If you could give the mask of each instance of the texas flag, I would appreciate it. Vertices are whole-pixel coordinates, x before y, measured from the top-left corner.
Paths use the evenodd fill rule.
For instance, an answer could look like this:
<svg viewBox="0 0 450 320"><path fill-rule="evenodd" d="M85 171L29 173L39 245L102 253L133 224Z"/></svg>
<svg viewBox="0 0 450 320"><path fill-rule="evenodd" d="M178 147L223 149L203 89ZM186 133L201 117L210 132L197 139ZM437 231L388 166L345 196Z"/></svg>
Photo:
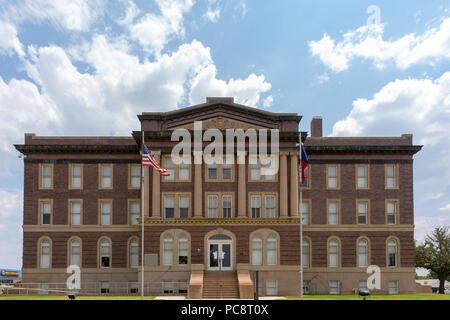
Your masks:
<svg viewBox="0 0 450 320"><path fill-rule="evenodd" d="M301 184L303 184L306 177L305 174L305 170L308 165L309 162L305 151L303 145L303 143L301 143Z"/></svg>

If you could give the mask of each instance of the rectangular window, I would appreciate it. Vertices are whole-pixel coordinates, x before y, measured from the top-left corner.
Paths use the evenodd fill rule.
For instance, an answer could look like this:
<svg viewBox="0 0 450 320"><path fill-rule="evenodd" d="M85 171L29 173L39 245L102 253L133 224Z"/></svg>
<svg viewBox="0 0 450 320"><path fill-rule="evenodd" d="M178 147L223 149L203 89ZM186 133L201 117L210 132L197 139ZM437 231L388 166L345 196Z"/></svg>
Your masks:
<svg viewBox="0 0 450 320"><path fill-rule="evenodd" d="M101 225L111 225L111 202L107 201L102 201L100 202L101 220Z"/></svg>
<svg viewBox="0 0 450 320"><path fill-rule="evenodd" d="M218 178L218 174L217 164L209 164L207 168L208 176L208 180L217 180Z"/></svg>
<svg viewBox="0 0 450 320"><path fill-rule="evenodd" d="M368 222L368 202L366 201L359 201L358 203L357 201L358 217L358 224L363 225L367 224Z"/></svg>
<svg viewBox="0 0 450 320"><path fill-rule="evenodd" d="M259 196L251 196L251 208L252 218L261 218L261 197Z"/></svg>
<svg viewBox="0 0 450 320"><path fill-rule="evenodd" d="M302 245L302 264L304 268L309 268L310 264L310 246L308 241L303 240Z"/></svg>
<svg viewBox="0 0 450 320"><path fill-rule="evenodd" d="M273 195L267 195L269 196L265 196L265 217L268 218L275 218L276 216L276 197Z"/></svg>
<svg viewBox="0 0 450 320"><path fill-rule="evenodd" d="M171 281L163 281L163 294L173 294L174 290L173 282Z"/></svg>
<svg viewBox="0 0 450 320"><path fill-rule="evenodd" d="M130 188L140 188L141 176L141 167L142 166L133 164L131 165L130 166Z"/></svg>
<svg viewBox="0 0 450 320"><path fill-rule="evenodd" d="M266 283L266 294L269 295L276 295L278 294L277 285L277 281L275 280L267 280Z"/></svg>
<svg viewBox="0 0 450 320"><path fill-rule="evenodd" d="M53 186L53 167L52 165L42 164L41 167L41 188L45 189L46 188L52 188Z"/></svg>
<svg viewBox="0 0 450 320"><path fill-rule="evenodd" d="M232 165L230 164L224 164L226 163L222 164L222 180L232 180Z"/></svg>
<svg viewBox="0 0 450 320"><path fill-rule="evenodd" d="M387 223L390 224L396 224L397 222L397 201L387 201L386 205L387 215Z"/></svg>
<svg viewBox="0 0 450 320"><path fill-rule="evenodd" d="M164 196L164 212L165 218L174 218L175 208L175 197L173 196Z"/></svg>
<svg viewBox="0 0 450 320"><path fill-rule="evenodd" d="M310 205L310 203L311 202L302 200L301 208L302 216L302 224L304 225L308 225L309 223Z"/></svg>
<svg viewBox="0 0 450 320"><path fill-rule="evenodd" d="M168 181L176 179L175 178L175 166L171 158L172 157L163 157L164 161L163 168L167 170L170 175L168 176L164 176L164 180Z"/></svg>
<svg viewBox="0 0 450 320"><path fill-rule="evenodd" d="M222 197L222 217L225 218L232 218L232 196L227 195Z"/></svg>
<svg viewBox="0 0 450 320"><path fill-rule="evenodd" d="M179 165L179 180L181 180L185 181L190 179L190 165L183 162L182 161Z"/></svg>
<svg viewBox="0 0 450 320"><path fill-rule="evenodd" d="M39 285L39 294L44 295L44 294L48 294L50 292L46 291L49 289L49 284L45 282L41 282Z"/></svg>
<svg viewBox="0 0 450 320"><path fill-rule="evenodd" d="M310 292L310 280L304 280L303 283L303 291L305 294L309 294Z"/></svg>
<svg viewBox="0 0 450 320"><path fill-rule="evenodd" d="M81 223L81 201L70 201L70 209L71 225L80 225Z"/></svg>
<svg viewBox="0 0 450 320"><path fill-rule="evenodd" d="M218 218L218 196L216 195L212 195L208 196L208 218Z"/></svg>
<svg viewBox="0 0 450 320"><path fill-rule="evenodd" d="M137 294L139 291L138 282L129 282L128 289L129 287L129 293L132 294Z"/></svg>
<svg viewBox="0 0 450 320"><path fill-rule="evenodd" d="M339 180L338 182L339 176L338 169L338 165L328 165L327 168L327 188L330 189L335 189L339 188Z"/></svg>
<svg viewBox="0 0 450 320"><path fill-rule="evenodd" d="M130 244L129 248L130 252L130 259L129 263L131 268L137 268L139 265L139 245L137 240L133 240Z"/></svg>
<svg viewBox="0 0 450 320"><path fill-rule="evenodd" d="M366 165L358 165L356 166L357 176L357 189L367 189L368 187L368 166Z"/></svg>
<svg viewBox="0 0 450 320"><path fill-rule="evenodd" d="M103 282L100 282L100 293L103 294L109 294L110 290L109 289L109 282L105 281L101 281Z"/></svg>
<svg viewBox="0 0 450 320"><path fill-rule="evenodd" d="M308 165L305 169L305 179L301 185L303 188L309 188L309 171L310 165ZM300 178L300 182L301 180L301 168L299 168L300 172L299 170L300 174L299 176Z"/></svg>
<svg viewBox="0 0 450 320"><path fill-rule="evenodd" d="M393 281L389 281L389 294L398 294L398 281L396 280L391 280Z"/></svg>
<svg viewBox="0 0 450 320"><path fill-rule="evenodd" d="M108 189L112 188L112 165L101 165L100 168L100 188L103 189Z"/></svg>
<svg viewBox="0 0 450 320"><path fill-rule="evenodd" d="M359 283L359 289L361 290L365 290L369 289L367 287L367 280L360 280Z"/></svg>
<svg viewBox="0 0 450 320"><path fill-rule="evenodd" d="M40 268L50 268L51 252L50 246L50 242L48 241L42 241L40 245Z"/></svg>
<svg viewBox="0 0 450 320"><path fill-rule="evenodd" d="M180 265L184 265L188 264L188 243L187 238L182 238L184 239L180 239L178 243L178 264Z"/></svg>
<svg viewBox="0 0 450 320"><path fill-rule="evenodd" d="M82 187L82 165L77 165L74 164L70 165L70 184L71 182L70 188L75 189L81 189Z"/></svg>
<svg viewBox="0 0 450 320"><path fill-rule="evenodd" d="M189 216L189 197L187 196L179 196L179 217L182 218L188 218Z"/></svg>
<svg viewBox="0 0 450 320"><path fill-rule="evenodd" d="M331 280L330 282L329 280L329 293L332 294L339 294L339 281L335 280Z"/></svg>
<svg viewBox="0 0 450 320"><path fill-rule="evenodd" d="M174 265L173 264L173 251L174 249L173 238L165 238L163 242L163 265L168 266Z"/></svg>
<svg viewBox="0 0 450 320"><path fill-rule="evenodd" d="M328 204L328 224L333 225L339 224L338 223L338 219L339 211L338 213L339 208L339 205L337 201L330 201Z"/></svg>
<svg viewBox="0 0 450 320"><path fill-rule="evenodd" d="M188 282L186 281L178 281L178 293L181 294L187 294L188 292Z"/></svg>
<svg viewBox="0 0 450 320"><path fill-rule="evenodd" d="M41 219L41 224L43 225L47 225L51 224L51 217L52 205L50 201L42 201L41 203L40 201Z"/></svg>
<svg viewBox="0 0 450 320"><path fill-rule="evenodd" d="M386 187L387 189L392 188L396 188L398 187L397 182L397 166L395 165L386 165L385 170L386 170L385 175L386 173Z"/></svg>
<svg viewBox="0 0 450 320"><path fill-rule="evenodd" d="M138 201L131 201L129 202L130 208L129 207L130 213L130 224L133 225L138 225L138 220L137 220L140 216L140 202Z"/></svg>
<svg viewBox="0 0 450 320"><path fill-rule="evenodd" d="M261 180L260 164L259 159L256 159L257 162L254 164L250 164L250 180Z"/></svg>

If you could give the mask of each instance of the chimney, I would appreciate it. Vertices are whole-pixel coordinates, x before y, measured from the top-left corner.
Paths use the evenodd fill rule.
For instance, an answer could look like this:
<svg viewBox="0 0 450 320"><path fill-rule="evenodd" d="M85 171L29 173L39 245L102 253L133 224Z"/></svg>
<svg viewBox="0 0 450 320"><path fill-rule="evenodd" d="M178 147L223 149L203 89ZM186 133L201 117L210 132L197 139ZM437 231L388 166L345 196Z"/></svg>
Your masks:
<svg viewBox="0 0 450 320"><path fill-rule="evenodd" d="M315 116L311 121L310 127L311 135L312 138L317 137L322 137L322 117L318 116Z"/></svg>

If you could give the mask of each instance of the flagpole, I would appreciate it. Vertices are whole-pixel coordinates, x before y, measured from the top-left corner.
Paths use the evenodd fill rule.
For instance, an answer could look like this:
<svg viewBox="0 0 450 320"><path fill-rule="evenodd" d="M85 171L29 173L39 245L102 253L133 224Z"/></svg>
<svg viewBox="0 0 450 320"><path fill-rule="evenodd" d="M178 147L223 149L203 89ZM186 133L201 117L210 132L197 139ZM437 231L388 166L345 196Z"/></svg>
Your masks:
<svg viewBox="0 0 450 320"><path fill-rule="evenodd" d="M144 187L145 186L144 179L144 168L142 165L142 154L141 157L141 182L142 180L141 187L141 301L145 300L144 299L144 194L145 196ZM144 131L142 131L142 137L141 154L143 151L143 146L145 142L144 137Z"/></svg>
<svg viewBox="0 0 450 320"><path fill-rule="evenodd" d="M302 171L302 148L301 133L300 135L299 141L300 159L300 169L299 173L300 187L300 194L299 198L300 204L299 208L300 222L300 296L302 301L303 299L303 264L302 249L303 251L302 244L303 244L302 237L302 224L303 226L302 219L303 219L302 214Z"/></svg>

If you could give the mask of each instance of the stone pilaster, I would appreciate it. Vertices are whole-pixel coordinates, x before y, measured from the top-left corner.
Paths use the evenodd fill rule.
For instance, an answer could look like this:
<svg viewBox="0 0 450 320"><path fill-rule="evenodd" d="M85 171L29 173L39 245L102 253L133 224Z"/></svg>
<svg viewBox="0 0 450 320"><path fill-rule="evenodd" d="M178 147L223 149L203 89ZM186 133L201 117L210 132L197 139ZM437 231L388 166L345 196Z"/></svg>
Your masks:
<svg viewBox="0 0 450 320"><path fill-rule="evenodd" d="M143 207L145 217L149 217L150 215L150 205L149 207L150 199L149 201L150 195L150 168L148 167L143 167L144 173L144 182L143 180L144 188L144 209Z"/></svg>
<svg viewBox="0 0 450 320"><path fill-rule="evenodd" d="M236 168L238 168L238 211L237 216L240 217L246 217L246 211L247 213L246 204L247 193L246 182L246 167L245 154L238 154Z"/></svg>
<svg viewBox="0 0 450 320"><path fill-rule="evenodd" d="M203 217L202 216L202 165L203 161L201 153L194 152L194 217L199 218Z"/></svg>
<svg viewBox="0 0 450 320"><path fill-rule="evenodd" d="M279 202L280 200L280 217L287 217L288 215L288 190L287 169L287 157L288 153L284 152L281 152L280 155L280 197Z"/></svg>
<svg viewBox="0 0 450 320"><path fill-rule="evenodd" d="M290 209L290 213L291 217L298 217L299 215L299 199L298 166L298 153L296 152L291 152L290 155Z"/></svg>
<svg viewBox="0 0 450 320"><path fill-rule="evenodd" d="M152 217L156 218L160 218L161 216L161 194L160 189L161 175L159 171L154 168L152 168L153 173L152 174ZM160 162L160 155L161 155L160 151L155 151L151 153L155 159L159 164Z"/></svg>

